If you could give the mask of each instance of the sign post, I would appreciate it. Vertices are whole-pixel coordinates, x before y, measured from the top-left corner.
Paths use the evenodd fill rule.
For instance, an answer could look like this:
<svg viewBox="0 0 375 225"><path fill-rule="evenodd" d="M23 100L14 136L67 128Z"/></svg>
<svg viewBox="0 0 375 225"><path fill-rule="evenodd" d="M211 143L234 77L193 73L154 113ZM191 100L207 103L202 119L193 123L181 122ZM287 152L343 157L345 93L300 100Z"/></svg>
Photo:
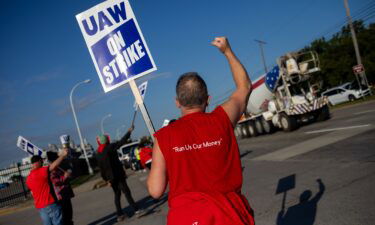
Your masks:
<svg viewBox="0 0 375 225"><path fill-rule="evenodd" d="M359 86L359 89L363 99L365 99L365 96L363 95L362 86L363 85L362 82L364 82L363 78L364 78L363 74L365 73L364 68L362 64L357 64L359 65L356 65L352 67L354 75L355 75L357 82Z"/></svg>
<svg viewBox="0 0 375 225"><path fill-rule="evenodd" d="M139 84L138 89L141 95L142 99L146 98L145 97L146 92L148 83L148 81L143 82L140 86ZM138 111L138 105L136 100L134 103L134 107L135 111L134 112L132 121L131 126L133 126L135 121L136 116Z"/></svg>
<svg viewBox="0 0 375 225"><path fill-rule="evenodd" d="M75 16L76 17L102 85L105 92L113 90L129 82L129 84L142 113L143 117L151 135L154 133L154 128L135 82L135 79L157 70L156 66L150 52L128 0L113 0L101 3Z"/></svg>
<svg viewBox="0 0 375 225"><path fill-rule="evenodd" d="M142 97L140 92L134 80L131 80L129 83L132 91L135 97L135 99L141 111L143 117L152 139L154 140L153 134L155 133L155 130L151 120L148 113Z"/></svg>
<svg viewBox="0 0 375 225"><path fill-rule="evenodd" d="M295 184L296 176L295 174L288 176L280 179L277 186L276 193L277 194L283 193L283 195L281 211L284 212L285 208L286 199L287 193L287 191L291 190L295 188Z"/></svg>

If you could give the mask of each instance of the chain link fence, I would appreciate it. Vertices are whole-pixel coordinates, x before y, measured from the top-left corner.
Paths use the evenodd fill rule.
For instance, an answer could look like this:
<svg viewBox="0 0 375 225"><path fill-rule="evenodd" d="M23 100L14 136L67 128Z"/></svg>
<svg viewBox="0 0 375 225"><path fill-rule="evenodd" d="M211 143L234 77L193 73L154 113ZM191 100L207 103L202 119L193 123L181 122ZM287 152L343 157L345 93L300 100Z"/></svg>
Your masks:
<svg viewBox="0 0 375 225"><path fill-rule="evenodd" d="M16 166L7 168L0 171L0 208L7 206L14 205L27 199L31 196L29 191L26 185L26 178L30 172L31 168L31 164L23 165L17 164Z"/></svg>

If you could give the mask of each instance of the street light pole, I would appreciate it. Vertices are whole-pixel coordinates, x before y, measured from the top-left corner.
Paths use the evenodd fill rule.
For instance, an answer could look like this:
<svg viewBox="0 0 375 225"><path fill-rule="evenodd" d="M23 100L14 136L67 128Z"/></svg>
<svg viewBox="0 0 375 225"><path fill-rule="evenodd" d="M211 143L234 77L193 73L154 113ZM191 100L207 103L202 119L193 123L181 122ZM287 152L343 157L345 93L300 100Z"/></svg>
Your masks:
<svg viewBox="0 0 375 225"><path fill-rule="evenodd" d="M104 125L103 127L104 120L112 116L111 114L108 114L102 118L101 123L101 131L103 135L104 133Z"/></svg>
<svg viewBox="0 0 375 225"><path fill-rule="evenodd" d="M93 173L93 171L90 165L87 155L84 143L80 129L76 115L75 109L73 103L73 98L72 100L74 90L80 85L83 84L91 82L91 81L92 80L89 79L85 80L76 84L72 89L70 93L70 102L73 114L73 115L77 129L80 141L81 147L83 150L85 159L88 167L89 173L90 174L92 175Z"/></svg>

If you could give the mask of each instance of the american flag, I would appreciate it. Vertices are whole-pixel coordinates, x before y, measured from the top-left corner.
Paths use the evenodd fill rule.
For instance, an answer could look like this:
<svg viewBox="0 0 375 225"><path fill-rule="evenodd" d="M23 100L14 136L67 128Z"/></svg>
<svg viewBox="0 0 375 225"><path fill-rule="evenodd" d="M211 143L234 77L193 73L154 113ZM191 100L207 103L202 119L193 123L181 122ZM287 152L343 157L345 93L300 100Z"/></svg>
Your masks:
<svg viewBox="0 0 375 225"><path fill-rule="evenodd" d="M272 91L273 91L277 83L276 83L279 77L279 68L278 66L274 66L271 71L269 71L266 75L265 83L268 89Z"/></svg>

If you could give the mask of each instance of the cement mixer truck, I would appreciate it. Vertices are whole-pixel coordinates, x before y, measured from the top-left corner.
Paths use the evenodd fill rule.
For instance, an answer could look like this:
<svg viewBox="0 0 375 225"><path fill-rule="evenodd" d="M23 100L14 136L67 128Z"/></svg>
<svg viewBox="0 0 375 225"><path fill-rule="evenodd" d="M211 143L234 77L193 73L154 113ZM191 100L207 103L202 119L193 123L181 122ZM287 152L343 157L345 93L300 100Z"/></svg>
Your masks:
<svg viewBox="0 0 375 225"><path fill-rule="evenodd" d="M235 135L241 138L252 137L263 134L271 133L280 128L285 131L293 131L306 122L327 120L330 116L328 105L328 100L325 96L319 97L310 82L312 77L320 70L319 59L317 53L312 51L306 52L292 52L278 58L277 65L268 72L253 82L253 90L249 98L246 111L235 128Z"/></svg>

